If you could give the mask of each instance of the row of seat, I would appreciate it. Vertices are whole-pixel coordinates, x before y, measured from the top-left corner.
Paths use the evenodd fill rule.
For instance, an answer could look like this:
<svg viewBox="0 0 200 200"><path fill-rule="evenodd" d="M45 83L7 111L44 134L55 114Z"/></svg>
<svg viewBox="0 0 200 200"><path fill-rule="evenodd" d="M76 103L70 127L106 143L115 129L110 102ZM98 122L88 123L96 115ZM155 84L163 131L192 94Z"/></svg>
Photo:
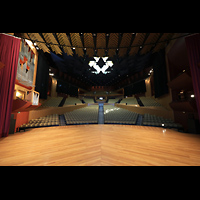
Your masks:
<svg viewBox="0 0 200 200"><path fill-rule="evenodd" d="M69 112L68 112L64 114L65 120L67 125L72 125L72 124L76 125L81 124L97 124L98 122L98 105L92 105L82 108Z"/></svg>
<svg viewBox="0 0 200 200"><path fill-rule="evenodd" d="M157 116L148 114L145 114L140 116L138 113L132 112L122 108L116 107L112 105L104 105L104 123L107 124L125 124L134 125L136 124L138 119L142 117L142 121L141 125L148 126L155 126L159 127L172 128L181 129L183 128L181 124L175 123L170 119L166 119L162 117ZM97 105L91 105L86 107L75 110L64 114L64 118L66 123L66 125L70 125L75 124L73 125L84 124L97 124L98 122L98 116L99 106ZM21 130L28 128L46 127L51 126L59 126L59 115L57 114L52 114L54 115L49 115L45 117L41 117L38 119L34 119L30 120L28 124L24 124L18 129Z"/></svg>
<svg viewBox="0 0 200 200"><path fill-rule="evenodd" d="M114 98L116 99L110 99L109 98L108 103L115 103L119 101L119 98Z"/></svg>
<svg viewBox="0 0 200 200"><path fill-rule="evenodd" d="M81 100L75 97L70 97L66 98L64 105L64 106L67 105L74 105L78 103L80 104L81 102L82 104Z"/></svg>
<svg viewBox="0 0 200 200"><path fill-rule="evenodd" d="M33 128L44 127L55 126L59 126L59 116L58 114L54 114L52 115L48 115L45 117L41 117L38 119L34 119L30 120L27 124L24 124L19 127L19 130L25 130L27 128Z"/></svg>
<svg viewBox="0 0 200 200"><path fill-rule="evenodd" d="M58 106L62 100L64 98L62 97L51 97L51 98L44 102L41 106L42 107L58 107Z"/></svg>
<svg viewBox="0 0 200 200"><path fill-rule="evenodd" d="M139 97L142 102L144 106L163 106L159 103L154 99L150 97Z"/></svg>
<svg viewBox="0 0 200 200"><path fill-rule="evenodd" d="M138 117L138 113L132 112L122 108L118 108L111 105L104 105L104 123L107 124L126 124L135 125Z"/></svg>
<svg viewBox="0 0 200 200"><path fill-rule="evenodd" d="M139 105L136 98L134 97L129 97L122 99L120 103L126 103L128 105L129 104L134 105L138 105L139 107Z"/></svg>
<svg viewBox="0 0 200 200"><path fill-rule="evenodd" d="M144 114L142 125L147 126L155 126L159 127L172 128L181 129L183 128L181 124L173 122L171 119L166 119L162 117L157 116L148 114Z"/></svg>

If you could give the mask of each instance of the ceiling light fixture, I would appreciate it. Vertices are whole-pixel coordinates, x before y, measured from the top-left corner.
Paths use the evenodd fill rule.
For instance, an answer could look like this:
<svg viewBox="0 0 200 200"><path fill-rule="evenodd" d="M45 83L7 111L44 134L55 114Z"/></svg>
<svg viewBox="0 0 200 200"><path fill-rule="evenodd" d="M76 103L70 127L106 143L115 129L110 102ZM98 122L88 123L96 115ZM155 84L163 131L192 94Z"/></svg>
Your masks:
<svg viewBox="0 0 200 200"><path fill-rule="evenodd" d="M96 61L91 61L89 62L89 66L94 68L96 71L91 71L91 73L100 74L101 71L103 74L111 73L111 71L106 71L108 68L113 66L113 62L111 61L107 61L108 57L102 57L103 60L105 64L104 64L102 68L97 64L99 61L101 57L94 57L94 60Z"/></svg>

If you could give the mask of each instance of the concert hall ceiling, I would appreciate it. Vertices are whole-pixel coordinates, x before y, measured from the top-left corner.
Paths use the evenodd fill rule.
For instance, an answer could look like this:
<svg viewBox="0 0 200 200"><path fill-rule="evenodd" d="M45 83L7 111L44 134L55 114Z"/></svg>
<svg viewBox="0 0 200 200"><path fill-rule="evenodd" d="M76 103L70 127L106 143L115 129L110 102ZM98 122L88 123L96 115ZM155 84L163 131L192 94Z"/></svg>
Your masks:
<svg viewBox="0 0 200 200"><path fill-rule="evenodd" d="M14 35L31 40L39 51L43 51L50 63L53 64L50 66L65 74L63 77L70 76L89 87L92 86L118 86L118 88L129 82L133 82L133 75L140 72L145 72L140 78L148 74L147 68L151 67L152 61L152 55L153 55L163 49L168 45L170 40L180 36L182 34L176 33L19 33ZM103 57L107 62L103 62ZM97 74L95 68L99 70ZM106 64L110 62L110 66ZM131 80L123 82L126 80L131 79Z"/></svg>
<svg viewBox="0 0 200 200"><path fill-rule="evenodd" d="M57 54L62 54L62 48L66 54L73 56L76 53L79 57L87 56L91 57L96 56L101 57L105 56L112 57L116 55L120 57L129 56L133 56L139 53L142 55L148 53L149 51L156 52L165 47L168 41L173 37L174 33L23 33L24 37L33 41L37 44L39 48L46 52L53 52Z"/></svg>

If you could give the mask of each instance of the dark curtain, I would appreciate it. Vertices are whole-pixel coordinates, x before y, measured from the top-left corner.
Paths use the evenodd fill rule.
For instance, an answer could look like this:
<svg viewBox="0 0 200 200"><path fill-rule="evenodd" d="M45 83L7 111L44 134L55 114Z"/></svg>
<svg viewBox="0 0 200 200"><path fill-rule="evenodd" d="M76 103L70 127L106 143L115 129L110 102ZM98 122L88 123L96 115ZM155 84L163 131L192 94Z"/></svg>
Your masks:
<svg viewBox="0 0 200 200"><path fill-rule="evenodd" d="M194 92L197 106L198 110L199 120L200 118L200 34L196 34L196 35L189 36L185 38L186 45L190 68L193 84Z"/></svg>
<svg viewBox="0 0 200 200"><path fill-rule="evenodd" d="M42 51L38 51L38 63L37 67L36 82L36 86L35 90L39 92L40 94L40 98L43 99L47 99L48 86L49 80L49 66L46 60L44 53Z"/></svg>
<svg viewBox="0 0 200 200"><path fill-rule="evenodd" d="M133 84L133 89L132 93L134 94L145 93L146 91L146 87L145 80L140 80L142 81L139 81Z"/></svg>
<svg viewBox="0 0 200 200"><path fill-rule="evenodd" d="M9 130L10 122L12 107L14 88L16 78L17 68L18 59L19 55L20 43L20 39L15 38L11 36L3 35L5 34L0 34L0 62L2 62L5 66L1 69L0 70L0 137L4 137L8 136Z"/></svg>
<svg viewBox="0 0 200 200"><path fill-rule="evenodd" d="M155 97L156 98L157 98L163 95L168 93L168 89L167 82L168 82L167 78L167 74L165 58L165 51L164 49L158 52L154 53L153 61L154 79Z"/></svg>

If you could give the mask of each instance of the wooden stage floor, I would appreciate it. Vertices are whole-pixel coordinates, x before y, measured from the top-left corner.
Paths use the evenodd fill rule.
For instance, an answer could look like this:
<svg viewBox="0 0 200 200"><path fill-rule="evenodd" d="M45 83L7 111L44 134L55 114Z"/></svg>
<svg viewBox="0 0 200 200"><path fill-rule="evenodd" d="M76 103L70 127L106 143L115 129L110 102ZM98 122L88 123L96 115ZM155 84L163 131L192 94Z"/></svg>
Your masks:
<svg viewBox="0 0 200 200"><path fill-rule="evenodd" d="M25 132L16 133L5 138L0 138L0 166L59 166L57 165L66 166L171 166L175 166L200 165L200 135L180 133L169 129L164 130L163 128L139 126L121 125L102 125L88 125L66 126L31 129Z"/></svg>

